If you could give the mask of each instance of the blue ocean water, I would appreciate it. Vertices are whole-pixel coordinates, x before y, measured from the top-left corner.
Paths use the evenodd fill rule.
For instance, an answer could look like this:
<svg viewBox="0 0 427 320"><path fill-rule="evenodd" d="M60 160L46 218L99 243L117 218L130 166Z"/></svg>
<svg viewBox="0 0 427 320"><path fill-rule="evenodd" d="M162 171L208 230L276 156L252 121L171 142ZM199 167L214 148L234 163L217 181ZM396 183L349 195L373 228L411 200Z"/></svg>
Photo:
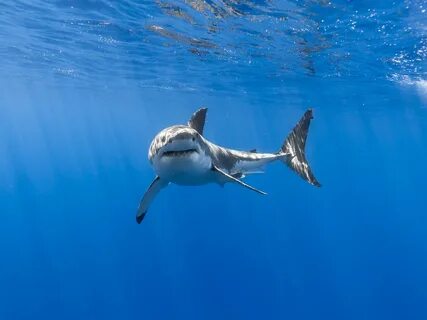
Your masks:
<svg viewBox="0 0 427 320"><path fill-rule="evenodd" d="M427 206L426 201L427 159L427 4L423 0L377 1L324 0L262 1L201 0L173 1L102 0L0 1L0 320L33 319L427 319ZM307 158L323 187L312 187L279 162L268 167L265 174L247 177L247 182L269 193L264 197L236 185L191 187L170 186L161 193L140 226L134 220L139 200L155 175L147 159L148 146L157 132L169 125L186 123L192 113L201 106L209 107L204 136L217 144L244 150L275 151L306 109L312 106L314 115L307 143Z"/></svg>

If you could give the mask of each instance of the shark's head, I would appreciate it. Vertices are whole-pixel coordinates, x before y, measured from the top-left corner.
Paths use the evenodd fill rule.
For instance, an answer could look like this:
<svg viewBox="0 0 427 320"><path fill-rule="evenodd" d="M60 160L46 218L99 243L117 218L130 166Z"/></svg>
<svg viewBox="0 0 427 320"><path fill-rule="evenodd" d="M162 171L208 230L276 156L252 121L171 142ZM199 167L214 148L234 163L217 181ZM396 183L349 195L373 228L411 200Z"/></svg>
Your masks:
<svg viewBox="0 0 427 320"><path fill-rule="evenodd" d="M182 184L193 185L206 183L210 181L212 174L212 155L211 144L203 138L203 129L207 108L202 108L195 112L189 121L187 125L176 125L165 129L158 133L153 140L149 149L148 157L156 173L162 180L178 184Z"/></svg>
<svg viewBox="0 0 427 320"><path fill-rule="evenodd" d="M181 125L177 125L165 129L158 133L150 145L148 157L151 163L162 158L179 158L188 157L201 152L201 141L202 139L199 133L194 129L188 126Z"/></svg>

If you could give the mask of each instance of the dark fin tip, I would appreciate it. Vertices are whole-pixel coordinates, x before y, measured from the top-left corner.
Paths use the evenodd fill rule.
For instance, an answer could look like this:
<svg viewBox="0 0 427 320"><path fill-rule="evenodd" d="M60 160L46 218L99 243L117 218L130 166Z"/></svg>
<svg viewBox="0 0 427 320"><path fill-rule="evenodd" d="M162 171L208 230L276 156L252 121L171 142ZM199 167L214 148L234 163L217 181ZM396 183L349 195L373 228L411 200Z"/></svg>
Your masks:
<svg viewBox="0 0 427 320"><path fill-rule="evenodd" d="M313 110L314 109L310 108L308 109L307 109L304 115L304 117L309 117L311 119L315 118L313 116Z"/></svg>
<svg viewBox="0 0 427 320"><path fill-rule="evenodd" d="M136 221L139 225L141 223L145 216L147 212L144 212L142 215L136 216Z"/></svg>

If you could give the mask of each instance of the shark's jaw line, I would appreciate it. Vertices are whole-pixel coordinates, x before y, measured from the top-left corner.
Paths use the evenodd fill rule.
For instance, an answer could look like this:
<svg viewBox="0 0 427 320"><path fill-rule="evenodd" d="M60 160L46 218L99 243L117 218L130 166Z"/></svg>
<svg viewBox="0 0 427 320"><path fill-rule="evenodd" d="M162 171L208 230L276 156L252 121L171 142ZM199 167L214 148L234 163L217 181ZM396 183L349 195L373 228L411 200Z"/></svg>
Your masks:
<svg viewBox="0 0 427 320"><path fill-rule="evenodd" d="M174 150L166 151L162 153L161 157L182 157L191 155L191 154L199 152L196 150L198 149L192 148L188 149L182 150Z"/></svg>

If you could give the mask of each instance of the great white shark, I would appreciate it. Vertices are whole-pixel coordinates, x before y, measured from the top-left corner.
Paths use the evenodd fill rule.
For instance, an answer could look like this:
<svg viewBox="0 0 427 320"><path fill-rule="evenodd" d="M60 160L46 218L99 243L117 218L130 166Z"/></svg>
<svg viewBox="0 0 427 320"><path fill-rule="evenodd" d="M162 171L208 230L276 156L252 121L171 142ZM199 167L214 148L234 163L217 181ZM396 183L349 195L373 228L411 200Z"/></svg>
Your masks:
<svg viewBox="0 0 427 320"><path fill-rule="evenodd" d="M305 146L310 122L313 117L311 108L307 110L288 136L279 150L273 153L260 153L255 150L247 151L239 151L219 146L207 140L203 135L203 131L207 112L207 108L201 108L194 113L186 125L175 125L164 129L157 134L149 146L148 158L157 175L149 186L140 203L136 217L137 224L142 222L150 205L157 194L170 183L181 185L201 185L209 183L216 183L222 185L229 182L236 183L265 196L266 193L242 181L245 175L262 171L264 166L274 161L279 160L286 164L307 182L320 188L320 184L315 178L305 156Z"/></svg>

